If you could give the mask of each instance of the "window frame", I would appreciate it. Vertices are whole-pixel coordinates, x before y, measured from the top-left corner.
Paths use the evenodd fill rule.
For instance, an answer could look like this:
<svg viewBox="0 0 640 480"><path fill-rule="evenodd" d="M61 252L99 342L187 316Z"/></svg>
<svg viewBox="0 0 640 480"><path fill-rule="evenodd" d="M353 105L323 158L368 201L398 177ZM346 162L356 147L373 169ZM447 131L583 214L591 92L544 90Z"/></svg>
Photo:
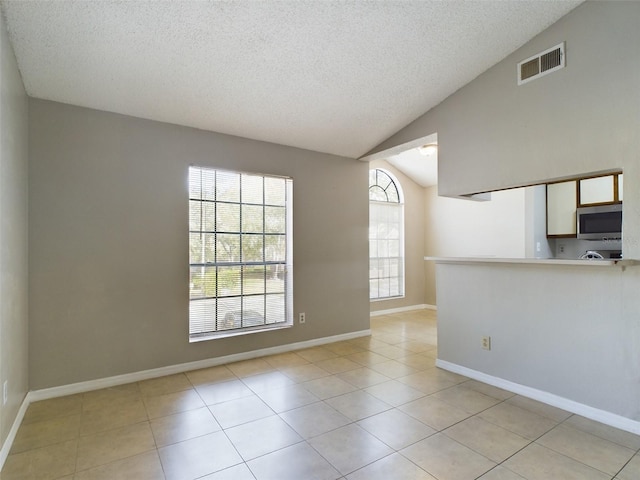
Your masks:
<svg viewBox="0 0 640 480"><path fill-rule="evenodd" d="M287 328L294 326L293 303L293 179L289 177L195 165L190 165L188 169L187 188L188 203L189 287L188 336L190 343ZM218 257L219 242L218 236L236 236L238 240L238 259ZM237 201L220 198L218 177L238 178ZM281 206L267 202L268 188L266 179L284 180L284 199ZM268 259L268 237L273 240L280 236L284 238L284 259ZM257 292L244 292L249 285L248 274L263 267L263 289ZM221 295L219 279L224 272L230 273L236 271L234 290L239 288L239 293L227 291ZM258 217L259 232L252 230L243 223L243 211L263 211ZM244 258L250 254L244 250L243 242L251 238L257 239L262 258ZM261 201L257 201L255 193L243 194L243 182L261 180ZM280 225L272 231L267 217L269 210L284 208L284 226L279 216L273 217ZM269 272L273 267L277 276L282 275L282 291L270 291ZM237 218L226 216L221 218L218 213L222 206L237 208ZM281 296L274 314L269 316L269 297ZM220 304L239 303L240 309L221 311ZM255 300L263 299L262 309L251 310L251 296ZM203 171L209 178L208 192L204 193ZM239 317L240 326L226 327L222 326L230 318L235 326ZM194 287L196 277L201 284L199 290ZM228 228L229 223L236 223L236 230ZM245 321L255 323L256 319L262 323L242 325ZM195 251L199 257L197 262L193 256ZM207 235L209 242L209 254L206 245ZM193 274L200 268L200 277ZM269 322L274 316L279 320ZM197 228L193 229L194 217ZM245 196L254 196L250 201ZM213 251L213 261L209 260Z"/></svg>
<svg viewBox="0 0 640 480"><path fill-rule="evenodd" d="M405 241L404 195L398 179L390 172L381 168L374 168L369 170L369 277L369 301L374 302L404 298L406 294ZM387 256L372 255L372 241L389 241L389 239L374 237L372 229L372 206L393 206L398 209L398 255L394 256L386 255ZM373 261L379 262L384 259L388 260L395 259L399 262L397 266L399 271L397 275L389 274L385 276L378 275L371 277L374 270ZM398 294L391 294L392 290L391 284L389 284L388 294L380 297L380 289L379 285L376 296L372 296L372 282L383 280L397 279L397 286ZM390 181L380 185L379 171ZM371 174L375 172L375 182L371 182ZM377 272L381 270L379 264L374 267ZM375 186L377 195L371 192ZM384 200L380 199L381 191L384 195ZM376 245L376 252L379 250Z"/></svg>

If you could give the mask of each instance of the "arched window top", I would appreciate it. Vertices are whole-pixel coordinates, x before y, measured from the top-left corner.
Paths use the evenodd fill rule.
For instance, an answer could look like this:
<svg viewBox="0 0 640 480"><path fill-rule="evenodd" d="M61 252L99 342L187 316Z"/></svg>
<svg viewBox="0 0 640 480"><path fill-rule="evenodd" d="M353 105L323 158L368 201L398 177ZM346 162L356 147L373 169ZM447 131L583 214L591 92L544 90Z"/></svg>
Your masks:
<svg viewBox="0 0 640 480"><path fill-rule="evenodd" d="M369 200L372 201L394 203L403 203L402 198L402 192L398 182L390 173L380 169L373 169L369 171Z"/></svg>

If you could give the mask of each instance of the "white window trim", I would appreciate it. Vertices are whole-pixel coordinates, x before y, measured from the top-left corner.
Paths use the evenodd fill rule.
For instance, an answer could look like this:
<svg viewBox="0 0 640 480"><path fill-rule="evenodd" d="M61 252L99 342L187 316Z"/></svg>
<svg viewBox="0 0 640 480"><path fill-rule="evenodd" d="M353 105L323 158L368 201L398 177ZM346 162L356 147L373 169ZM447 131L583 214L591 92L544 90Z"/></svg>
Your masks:
<svg viewBox="0 0 640 480"><path fill-rule="evenodd" d="M404 200L404 193L397 177L387 170L382 168L376 168L372 171L378 170L388 175L396 188L399 201L395 202L369 200L369 205L374 204L386 205L391 204L397 204L401 210L401 241L399 246L400 252L399 258L401 258L401 275L399 276L401 284L400 289L401 293L397 295L389 295L389 296L369 298L369 302L378 302L405 298L406 294L406 268L405 245L405 223ZM369 261L371 261L371 257L369 257ZM369 277L369 281L371 281L371 277Z"/></svg>
<svg viewBox="0 0 640 480"><path fill-rule="evenodd" d="M279 323L244 327L238 329L213 331L192 334L188 335L190 343L194 343L211 340L225 338L281 329L290 328L294 325L293 317L293 181L290 177L226 170L213 167L205 167L193 165L188 168L189 173L192 168L222 172L228 172L236 174L245 174L284 179L286 191L285 212L286 224L285 228L286 254L283 276L285 285L284 299L285 303L285 320ZM191 315L189 312L189 332L190 330ZM191 202L190 188L187 196ZM194 300L190 298L189 303L190 308ZM190 260L189 270L193 265Z"/></svg>

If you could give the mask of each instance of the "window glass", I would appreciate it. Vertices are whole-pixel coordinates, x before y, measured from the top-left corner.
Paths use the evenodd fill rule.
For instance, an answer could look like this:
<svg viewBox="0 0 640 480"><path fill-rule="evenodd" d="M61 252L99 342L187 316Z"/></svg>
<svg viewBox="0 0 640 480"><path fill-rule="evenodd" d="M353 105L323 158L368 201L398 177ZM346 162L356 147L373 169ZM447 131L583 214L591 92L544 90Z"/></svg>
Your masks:
<svg viewBox="0 0 640 480"><path fill-rule="evenodd" d="M190 280L189 336L192 341L293 325L292 298L292 179L195 167L189 167L189 246Z"/></svg>
<svg viewBox="0 0 640 480"><path fill-rule="evenodd" d="M369 172L369 197L370 207L369 230L369 251L370 263L369 270L370 292L370 299L375 300L404 296L404 237L402 193L398 182L387 172L381 169L374 169Z"/></svg>

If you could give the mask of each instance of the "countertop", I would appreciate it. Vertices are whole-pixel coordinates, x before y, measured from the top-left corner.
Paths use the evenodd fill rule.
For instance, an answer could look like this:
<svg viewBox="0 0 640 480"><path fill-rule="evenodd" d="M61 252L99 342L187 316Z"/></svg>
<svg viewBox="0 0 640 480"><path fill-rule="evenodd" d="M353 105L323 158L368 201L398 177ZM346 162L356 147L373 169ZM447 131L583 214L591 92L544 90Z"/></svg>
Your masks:
<svg viewBox="0 0 640 480"><path fill-rule="evenodd" d="M640 261L636 260L626 259L562 259L550 258L546 259L528 258L510 258L488 257L424 257L424 260L434 261L437 263L460 264L471 264L478 263L489 264L493 263L510 264L543 265L566 266L597 267L605 267L618 266L623 267L640 265Z"/></svg>

